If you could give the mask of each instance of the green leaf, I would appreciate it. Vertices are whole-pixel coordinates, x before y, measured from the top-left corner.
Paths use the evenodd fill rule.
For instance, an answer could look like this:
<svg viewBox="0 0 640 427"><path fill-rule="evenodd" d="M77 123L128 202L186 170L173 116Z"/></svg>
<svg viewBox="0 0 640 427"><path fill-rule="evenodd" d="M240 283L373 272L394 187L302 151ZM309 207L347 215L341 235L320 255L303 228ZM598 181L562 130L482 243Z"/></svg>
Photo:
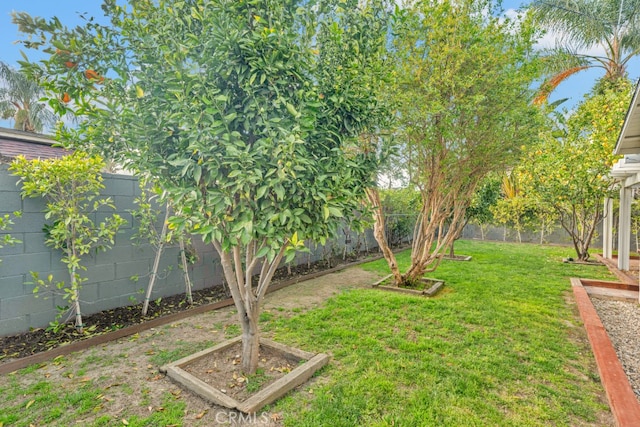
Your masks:
<svg viewBox="0 0 640 427"><path fill-rule="evenodd" d="M343 218L344 216L341 210L335 207L331 207L331 205L328 209L331 215L332 215L339 218Z"/></svg>

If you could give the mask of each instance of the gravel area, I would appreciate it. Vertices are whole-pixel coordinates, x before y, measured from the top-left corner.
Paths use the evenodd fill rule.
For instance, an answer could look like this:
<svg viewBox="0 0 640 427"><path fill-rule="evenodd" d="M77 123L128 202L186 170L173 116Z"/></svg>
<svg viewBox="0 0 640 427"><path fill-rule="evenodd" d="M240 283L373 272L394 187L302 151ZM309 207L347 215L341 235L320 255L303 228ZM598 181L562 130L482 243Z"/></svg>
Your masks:
<svg viewBox="0 0 640 427"><path fill-rule="evenodd" d="M640 326L640 307L636 302L630 301L623 301L592 297L591 300L602 322L613 345L629 380L631 387L636 395L640 400L640 335L637 330Z"/></svg>

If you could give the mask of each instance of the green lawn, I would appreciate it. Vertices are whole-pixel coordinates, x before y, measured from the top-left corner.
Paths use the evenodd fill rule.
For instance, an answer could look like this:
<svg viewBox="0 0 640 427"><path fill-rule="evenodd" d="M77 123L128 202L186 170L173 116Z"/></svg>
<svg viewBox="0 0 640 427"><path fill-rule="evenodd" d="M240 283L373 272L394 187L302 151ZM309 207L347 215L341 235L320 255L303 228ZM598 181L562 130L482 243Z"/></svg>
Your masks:
<svg viewBox="0 0 640 427"><path fill-rule="evenodd" d="M444 261L440 268L429 276L446 280L446 287L436 298L428 299L369 289L356 289L338 294L319 308L291 316L262 316L261 325L279 341L310 351L329 352L334 359L312 380L267 409L282 416L285 426L578 426L600 426L609 414L585 335L574 308L568 277L612 278L604 267L562 264L560 259L571 255L571 248L461 241L456 245L458 253L474 256L471 262ZM82 363L74 374L77 381L63 384L40 374L37 365L0 379L0 426L71 425L77 420L92 419L84 425L103 426L210 425L185 419L185 403L164 392L162 410L143 416L126 402L115 402L124 408L122 413L111 414L102 406L107 392L95 383L101 379L86 381L82 378L93 363L103 362L87 357L87 367ZM161 364L190 352L190 346L177 340L176 345L149 356L149 363ZM383 274L387 273L384 260L366 264L363 268ZM48 363L66 370L63 357ZM409 253L398 255L403 269L408 263Z"/></svg>
<svg viewBox="0 0 640 427"><path fill-rule="evenodd" d="M572 305L569 277L612 278L604 267L570 265L559 262L571 253L570 248L462 241L456 244L457 253L474 256L471 262L444 261L439 269L428 276L446 280L446 290L433 300L376 290L354 290L338 295L320 308L289 319L277 320L271 327L277 339L314 351L332 353L333 361L320 375L317 384L290 395L276 405L274 410L283 414L286 426L555 426L598 425L607 410L591 353L585 343L583 330ZM365 269L382 273L389 272L382 260L364 265ZM403 269L409 263L409 252L399 254L399 264Z"/></svg>

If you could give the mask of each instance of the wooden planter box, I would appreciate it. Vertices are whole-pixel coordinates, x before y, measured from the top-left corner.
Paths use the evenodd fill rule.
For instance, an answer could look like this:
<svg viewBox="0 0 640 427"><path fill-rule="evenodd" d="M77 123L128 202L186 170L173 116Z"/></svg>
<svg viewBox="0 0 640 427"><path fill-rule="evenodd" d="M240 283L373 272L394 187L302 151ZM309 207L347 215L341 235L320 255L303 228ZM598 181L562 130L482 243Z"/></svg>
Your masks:
<svg viewBox="0 0 640 427"><path fill-rule="evenodd" d="M439 279L427 278L420 279L425 283L425 288L422 290L397 287L398 286L383 285L383 283L393 276L391 274L381 279L372 285L373 288L412 295L432 297L445 286L445 282Z"/></svg>
<svg viewBox="0 0 640 427"><path fill-rule="evenodd" d="M220 352L241 342L241 337L237 337L221 343L217 345L163 366L159 369L172 379L194 393L213 403L229 408L238 410L248 414L257 412L261 408L283 396L289 391L307 381L315 372L328 363L330 357L324 353L316 354L307 352L291 347L283 345L267 339L260 339L260 347L267 347L280 353L287 358L296 361L306 361L279 379L260 390L243 401L239 401L210 385L183 369L189 365L216 352Z"/></svg>

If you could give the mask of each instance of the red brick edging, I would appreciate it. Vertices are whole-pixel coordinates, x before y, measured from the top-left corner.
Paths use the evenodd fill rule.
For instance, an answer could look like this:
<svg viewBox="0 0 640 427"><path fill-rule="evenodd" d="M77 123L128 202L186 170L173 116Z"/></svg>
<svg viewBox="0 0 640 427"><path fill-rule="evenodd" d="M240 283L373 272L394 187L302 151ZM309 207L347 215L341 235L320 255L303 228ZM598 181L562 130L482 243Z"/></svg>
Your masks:
<svg viewBox="0 0 640 427"><path fill-rule="evenodd" d="M603 325L589 297L580 280L576 278L571 278L572 288L583 323L586 330L597 365L599 374L617 426L624 427L640 426L640 404L634 393Z"/></svg>
<svg viewBox="0 0 640 427"><path fill-rule="evenodd" d="M619 270L617 267L617 254L615 258L609 259L603 257L599 254L595 254L595 258L606 266L613 275L614 275L621 281L628 284L637 284L637 280L631 275L624 271Z"/></svg>

